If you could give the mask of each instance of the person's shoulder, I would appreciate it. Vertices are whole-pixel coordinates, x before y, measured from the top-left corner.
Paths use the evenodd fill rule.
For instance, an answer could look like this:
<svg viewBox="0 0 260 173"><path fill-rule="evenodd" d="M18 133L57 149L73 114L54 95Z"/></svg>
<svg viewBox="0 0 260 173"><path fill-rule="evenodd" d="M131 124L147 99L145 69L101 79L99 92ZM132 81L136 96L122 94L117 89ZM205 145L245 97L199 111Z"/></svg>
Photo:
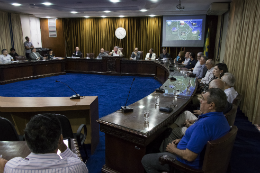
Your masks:
<svg viewBox="0 0 260 173"><path fill-rule="evenodd" d="M5 166L10 168L14 168L18 166L19 164L17 163L25 161L25 159L21 157L16 157L12 159L7 162Z"/></svg>
<svg viewBox="0 0 260 173"><path fill-rule="evenodd" d="M66 158L66 159L69 166L77 165L84 164L79 158L73 157L70 157Z"/></svg>

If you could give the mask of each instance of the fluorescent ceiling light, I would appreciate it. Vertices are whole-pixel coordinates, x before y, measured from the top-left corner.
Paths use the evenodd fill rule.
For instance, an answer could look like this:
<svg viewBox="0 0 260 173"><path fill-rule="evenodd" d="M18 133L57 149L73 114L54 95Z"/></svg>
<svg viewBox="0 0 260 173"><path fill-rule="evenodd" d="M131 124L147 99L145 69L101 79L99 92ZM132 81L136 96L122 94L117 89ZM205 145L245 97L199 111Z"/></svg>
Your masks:
<svg viewBox="0 0 260 173"><path fill-rule="evenodd" d="M157 16L155 15L148 15L151 17Z"/></svg>
<svg viewBox="0 0 260 173"><path fill-rule="evenodd" d="M118 16L121 17L125 17L122 15Z"/></svg>
<svg viewBox="0 0 260 173"><path fill-rule="evenodd" d="M75 11L71 11L72 15L73 14L79 13Z"/></svg>
<svg viewBox="0 0 260 173"><path fill-rule="evenodd" d="M111 0L109 1L115 3L120 2L120 0Z"/></svg>
<svg viewBox="0 0 260 173"><path fill-rule="evenodd" d="M153 2L158 2L158 0L150 0Z"/></svg>
<svg viewBox="0 0 260 173"><path fill-rule="evenodd" d="M46 18L50 18L52 17L46 16Z"/></svg>
<svg viewBox="0 0 260 173"><path fill-rule="evenodd" d="M100 16L104 18L107 16Z"/></svg>
<svg viewBox="0 0 260 173"><path fill-rule="evenodd" d="M13 3L10 5L17 6L21 6L21 4L17 3Z"/></svg>
<svg viewBox="0 0 260 173"><path fill-rule="evenodd" d="M41 4L48 6L53 5L53 4L49 2L45 2Z"/></svg>
<svg viewBox="0 0 260 173"><path fill-rule="evenodd" d="M85 18L89 18L89 16L84 16Z"/></svg>
<svg viewBox="0 0 260 173"><path fill-rule="evenodd" d="M107 10L103 12L107 13L112 12Z"/></svg>
<svg viewBox="0 0 260 173"><path fill-rule="evenodd" d="M146 12L148 10L144 9L139 10L142 12Z"/></svg>

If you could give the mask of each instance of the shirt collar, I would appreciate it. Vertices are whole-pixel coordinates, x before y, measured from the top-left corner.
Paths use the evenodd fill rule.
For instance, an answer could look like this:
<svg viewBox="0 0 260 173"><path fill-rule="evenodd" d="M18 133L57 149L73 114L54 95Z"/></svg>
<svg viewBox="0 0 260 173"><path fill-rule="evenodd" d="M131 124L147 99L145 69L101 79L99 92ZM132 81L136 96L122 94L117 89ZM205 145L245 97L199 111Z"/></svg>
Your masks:
<svg viewBox="0 0 260 173"><path fill-rule="evenodd" d="M198 117L198 120L206 117L217 116L224 116L223 112L208 112L210 113L203 114Z"/></svg>
<svg viewBox="0 0 260 173"><path fill-rule="evenodd" d="M59 160L60 159L59 155L55 154L57 153L52 153L40 154L30 153L25 159L31 160L36 159L51 159L49 160L53 159L55 160L58 159Z"/></svg>

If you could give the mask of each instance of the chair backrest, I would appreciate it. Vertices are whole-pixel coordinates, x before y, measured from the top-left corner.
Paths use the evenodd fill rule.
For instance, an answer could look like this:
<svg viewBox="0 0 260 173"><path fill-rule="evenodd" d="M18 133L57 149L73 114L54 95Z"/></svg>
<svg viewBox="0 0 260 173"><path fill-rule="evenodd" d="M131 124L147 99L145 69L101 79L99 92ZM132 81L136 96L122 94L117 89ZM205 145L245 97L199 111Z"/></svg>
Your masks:
<svg viewBox="0 0 260 173"><path fill-rule="evenodd" d="M14 126L13 125L8 119L1 117L0 118L0 130L1 132L0 137L0 141L19 141L19 137Z"/></svg>
<svg viewBox="0 0 260 173"><path fill-rule="evenodd" d="M28 59L24 56L15 56L15 60L26 60Z"/></svg>
<svg viewBox="0 0 260 173"><path fill-rule="evenodd" d="M86 53L86 56L90 58L90 59L94 59L95 58L95 54L93 53Z"/></svg>
<svg viewBox="0 0 260 173"><path fill-rule="evenodd" d="M242 99L242 95L238 94L236 98L233 100L233 104L234 104L238 107L239 106Z"/></svg>
<svg viewBox="0 0 260 173"><path fill-rule="evenodd" d="M60 114L56 114L56 115L59 120L61 124L62 130L62 134L64 138L74 138L71 126L69 119L65 116Z"/></svg>
<svg viewBox="0 0 260 173"><path fill-rule="evenodd" d="M138 51L140 54L140 60L144 59L143 58L143 51Z"/></svg>
<svg viewBox="0 0 260 173"><path fill-rule="evenodd" d="M110 52L105 50L104 53L105 51L108 55Z"/></svg>
<svg viewBox="0 0 260 173"><path fill-rule="evenodd" d="M237 105L233 104L232 107L232 108L229 112L225 114L225 116L230 126L233 126L235 121L237 110Z"/></svg>
<svg viewBox="0 0 260 173"><path fill-rule="evenodd" d="M233 126L232 128L227 134L220 138L216 140L212 141L208 141L204 158L202 170L207 173L225 173L227 170L229 163L233 147L237 132L237 130L238 130L236 126Z"/></svg>
<svg viewBox="0 0 260 173"><path fill-rule="evenodd" d="M119 49L122 53L123 48L118 48L118 51Z"/></svg>

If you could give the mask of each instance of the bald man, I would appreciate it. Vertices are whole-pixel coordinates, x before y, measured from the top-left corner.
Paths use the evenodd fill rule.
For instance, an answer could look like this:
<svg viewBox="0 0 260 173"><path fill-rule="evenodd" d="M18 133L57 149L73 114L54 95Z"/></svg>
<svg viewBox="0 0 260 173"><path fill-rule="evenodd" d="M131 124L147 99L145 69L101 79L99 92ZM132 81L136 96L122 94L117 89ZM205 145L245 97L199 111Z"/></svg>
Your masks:
<svg viewBox="0 0 260 173"><path fill-rule="evenodd" d="M82 53L79 48L80 47L76 47L74 53L71 55L74 57L82 57Z"/></svg>
<svg viewBox="0 0 260 173"><path fill-rule="evenodd" d="M166 150L167 145L173 141L173 140L182 138L182 136L184 136L187 129L189 127L196 122L197 118L198 120L197 116L200 116L202 113L199 108L198 110L194 110L193 113L189 111L185 111L181 114L179 116L176 120L170 127L172 130L171 134L166 138L165 138L161 144L160 148L160 152L165 152ZM223 81L219 79L214 79L209 85L209 89L212 88L218 88L224 91L225 89L225 85ZM228 102L227 103L225 110L222 112L225 114L229 112L232 108L232 104Z"/></svg>

